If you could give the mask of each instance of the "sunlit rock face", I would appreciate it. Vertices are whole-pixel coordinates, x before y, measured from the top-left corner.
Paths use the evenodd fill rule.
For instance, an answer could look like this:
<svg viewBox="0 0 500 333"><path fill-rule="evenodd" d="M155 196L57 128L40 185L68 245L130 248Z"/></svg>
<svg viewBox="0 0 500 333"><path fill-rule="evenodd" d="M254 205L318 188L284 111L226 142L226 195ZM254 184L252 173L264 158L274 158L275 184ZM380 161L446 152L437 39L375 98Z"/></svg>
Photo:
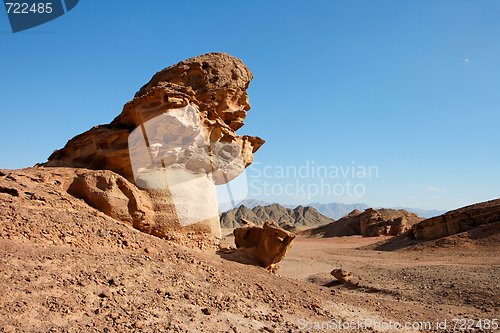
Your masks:
<svg viewBox="0 0 500 333"><path fill-rule="evenodd" d="M110 124L97 126L71 139L64 148L55 151L49 158L45 166L59 166L82 167L93 169L106 169L114 171L132 181L134 180L128 145L129 134L148 121L171 110L180 109L190 105L196 107L200 126L203 125L209 142L213 144L219 143L223 146L229 142L237 147L245 167L252 163L254 154L264 142L261 138L246 135L240 136L234 132L243 125L244 119L250 107L246 90L253 76L241 60L224 53L210 53L183 61L156 73L151 80L138 91L132 100L126 103L122 111ZM219 177L214 173L218 184L225 183L224 177ZM151 146L156 142L150 142Z"/></svg>
<svg viewBox="0 0 500 333"><path fill-rule="evenodd" d="M185 60L158 72L137 92L132 100L126 103L122 111L110 124L97 126L71 139L64 148L56 151L50 156L45 166L61 166L111 170L121 175L141 189L150 194L156 215L150 223L168 228L199 224L201 229L220 236L215 185L227 183L236 177L253 162L253 155L265 141L257 137L240 136L235 133L242 125L250 107L246 91L253 76L241 60L224 53L211 53Z"/></svg>
<svg viewBox="0 0 500 333"><path fill-rule="evenodd" d="M413 226L411 231L412 236L417 239L427 241L453 235L459 233L465 232L483 225L496 223L500 222L500 198L475 204L450 211L438 216L427 219Z"/></svg>

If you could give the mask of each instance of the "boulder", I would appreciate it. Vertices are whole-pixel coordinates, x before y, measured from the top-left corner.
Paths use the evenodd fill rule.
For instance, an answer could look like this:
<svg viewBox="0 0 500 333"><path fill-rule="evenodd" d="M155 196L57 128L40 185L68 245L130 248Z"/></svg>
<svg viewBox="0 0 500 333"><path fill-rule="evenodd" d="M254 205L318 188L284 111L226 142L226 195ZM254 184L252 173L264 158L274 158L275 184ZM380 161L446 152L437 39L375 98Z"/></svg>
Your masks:
<svg viewBox="0 0 500 333"><path fill-rule="evenodd" d="M330 274L336 278L340 283L350 285L358 285L359 281L357 278L355 278L353 273L349 271L346 271L340 268L338 268L331 271Z"/></svg>
<svg viewBox="0 0 500 333"><path fill-rule="evenodd" d="M283 258L290 247L295 236L294 234L281 228L274 220L268 220L264 225L260 226L251 224L238 228L234 229L233 233L235 238L235 244L238 250L249 253L255 258L259 265L272 271L277 271L277 265Z"/></svg>

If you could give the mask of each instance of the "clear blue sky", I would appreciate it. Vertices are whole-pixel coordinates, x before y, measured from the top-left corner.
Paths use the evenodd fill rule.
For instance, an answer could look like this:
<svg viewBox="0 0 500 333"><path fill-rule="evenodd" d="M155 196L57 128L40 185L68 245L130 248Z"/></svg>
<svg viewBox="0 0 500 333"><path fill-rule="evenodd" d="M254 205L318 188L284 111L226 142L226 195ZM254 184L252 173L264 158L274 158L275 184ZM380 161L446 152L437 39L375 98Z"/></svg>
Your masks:
<svg viewBox="0 0 500 333"><path fill-rule="evenodd" d="M243 59L256 76L249 90L252 109L241 132L260 136L268 141L255 156L259 166L302 166L308 161L324 166L375 165L379 171L378 178L355 180L366 188L361 197L320 195L310 198L280 195L273 199L295 203L305 201L334 202L365 202L370 205L449 209L500 196L500 1L419 0L405 1L113 1L82 0L71 12L51 22L24 32L11 34L4 8L0 9L1 87L0 168L19 168L45 161L52 151L63 146L69 138L95 125L109 122L120 112L123 105L158 70L189 57L213 51L224 51ZM284 184L294 179L268 180ZM318 181L306 178L305 183Z"/></svg>

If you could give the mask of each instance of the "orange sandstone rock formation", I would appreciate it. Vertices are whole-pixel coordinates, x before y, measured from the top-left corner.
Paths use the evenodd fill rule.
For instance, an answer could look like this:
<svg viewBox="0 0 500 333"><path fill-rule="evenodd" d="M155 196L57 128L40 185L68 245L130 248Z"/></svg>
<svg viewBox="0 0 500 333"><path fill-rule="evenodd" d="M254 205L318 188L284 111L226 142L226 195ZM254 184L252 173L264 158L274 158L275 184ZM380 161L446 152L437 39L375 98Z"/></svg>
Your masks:
<svg viewBox="0 0 500 333"><path fill-rule="evenodd" d="M254 154L265 141L258 137L237 135L235 131L242 127L247 113L250 107L246 90L254 76L241 60L224 53L210 53L182 61L177 64L164 69L155 74L150 81L137 92L132 100L126 103L122 111L110 124L97 126L69 140L65 147L54 152L49 158L45 166L79 167L93 169L106 169L116 172L130 181L134 181L128 146L128 137L131 132L148 121L169 110L182 108L191 104L197 106L200 122L206 126L211 142L233 143L240 147L245 167L252 163ZM217 183L224 183L224 179L216 179Z"/></svg>
<svg viewBox="0 0 500 333"><path fill-rule="evenodd" d="M246 226L234 229L233 233L235 237L235 245L240 252L245 252L256 259L259 265L274 272L278 269L277 264L281 261L290 247L296 235L285 230L278 225L274 220L268 220L262 227L249 222Z"/></svg>
<svg viewBox="0 0 500 333"><path fill-rule="evenodd" d="M236 135L236 131L240 128L250 107L246 90L254 76L241 60L224 53L210 53L182 61L160 71L135 94L134 98L125 105L122 111L110 124L97 126L73 138L61 149L54 152L42 166L49 167L67 167L114 171L117 175L100 172L77 173L68 191L108 215L132 224L140 230L163 237L169 238L172 232L189 235L198 232L206 233L208 237L220 238L220 227L217 206L216 184L225 184L240 174L253 160L253 155L265 141L257 137Z"/></svg>
<svg viewBox="0 0 500 333"><path fill-rule="evenodd" d="M435 217L424 220L412 226L411 233L417 240L432 240L464 232L483 225L496 223L500 223L500 199L496 199L460 208Z"/></svg>

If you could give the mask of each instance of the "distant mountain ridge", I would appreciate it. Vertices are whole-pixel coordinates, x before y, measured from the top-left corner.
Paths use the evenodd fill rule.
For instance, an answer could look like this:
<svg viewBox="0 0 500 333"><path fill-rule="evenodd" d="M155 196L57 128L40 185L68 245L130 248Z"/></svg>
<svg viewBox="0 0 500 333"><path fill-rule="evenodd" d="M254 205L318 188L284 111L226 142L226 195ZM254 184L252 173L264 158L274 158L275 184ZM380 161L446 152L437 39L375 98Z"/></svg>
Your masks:
<svg viewBox="0 0 500 333"><path fill-rule="evenodd" d="M393 209L399 209L404 210L415 213L416 214L421 217L425 218L429 218L441 215L447 212L448 211L442 210L428 210L416 208L400 207L393 207Z"/></svg>
<svg viewBox="0 0 500 333"><path fill-rule="evenodd" d="M363 211L370 207L363 203L346 204L338 203L330 203L326 204L318 203L313 203L308 205L315 208L322 214L328 217L332 218L336 220L340 219L354 210L358 210Z"/></svg>
<svg viewBox="0 0 500 333"><path fill-rule="evenodd" d="M354 210L364 211L366 209L371 207L364 203L342 204L344 203L309 203L302 206L315 208L318 212L327 217L337 220L345 216ZM441 210L430 210L406 207L389 207L392 209L400 210L400 209L417 214L419 216L425 218L433 217L444 214L447 211ZM252 209L257 206L268 206L277 203L268 202L255 199L246 199L239 203L238 207L242 205ZM234 207L227 206L220 208L221 212L224 212L232 209ZM279 204L286 208L295 208L297 205L285 204ZM377 210L382 207L376 207Z"/></svg>
<svg viewBox="0 0 500 333"><path fill-rule="evenodd" d="M241 220L242 218L258 225L262 225L269 219L275 220L279 225L287 229L292 229L299 226L312 227L323 225L334 222L334 220L325 216L318 212L315 208L311 207L298 206L295 208L288 208L278 204L271 204L266 206L257 206L252 208L242 205L238 208L230 210L221 214L220 220L222 228L235 228L242 225Z"/></svg>
<svg viewBox="0 0 500 333"><path fill-rule="evenodd" d="M268 202L260 200L254 199L246 199L238 203L235 206L230 203L219 203L219 210L221 213L226 212L230 210L239 208L240 206L244 206L249 208L251 209L257 206L266 206L276 203L274 202ZM288 205L284 204L280 204L284 207L290 208L294 208Z"/></svg>

